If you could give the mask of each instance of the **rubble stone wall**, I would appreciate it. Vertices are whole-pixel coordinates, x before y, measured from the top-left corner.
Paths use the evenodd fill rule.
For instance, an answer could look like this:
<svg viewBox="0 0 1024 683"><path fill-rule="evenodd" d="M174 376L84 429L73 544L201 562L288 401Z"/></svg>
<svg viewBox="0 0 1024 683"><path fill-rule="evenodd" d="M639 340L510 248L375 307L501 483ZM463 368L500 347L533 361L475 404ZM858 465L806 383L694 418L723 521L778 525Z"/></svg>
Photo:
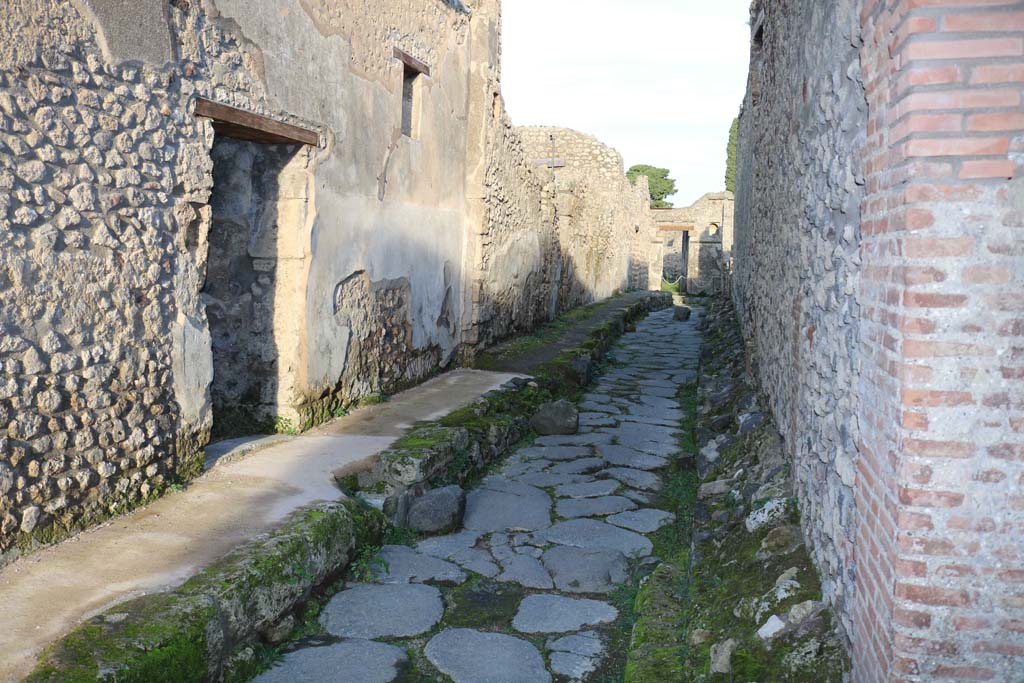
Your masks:
<svg viewBox="0 0 1024 683"><path fill-rule="evenodd" d="M690 206L653 210L656 223L662 226L676 228L684 232L663 232L663 260L665 267L675 273L670 282L680 277L685 277L684 291L694 294L716 294L726 290L730 271L734 238L735 201L732 193L728 192L707 193ZM672 246L668 246L668 241L674 238Z"/></svg>
<svg viewBox="0 0 1024 683"><path fill-rule="evenodd" d="M264 207L232 239L231 257L254 267L231 288L236 327L261 332L249 349L265 370L271 365L290 390L262 397L269 411L300 424L315 419L312 410L416 380L434 371L457 348L461 281L465 119L468 13L438 2L392 3L369 14L337 3L291 2L276 6L237 2L137 2L138 21L107 10L109 4L26 0L4 8L0 23L8 38L0 52L0 258L3 388L0 398L0 551L4 559L147 500L170 482L196 474L212 424L211 391L227 388L230 378L217 378L204 285L227 262L209 263L210 244L229 236L210 210L270 189L215 181L212 122L192 114L197 95L319 131L324 144L298 153L295 173L279 173L274 195L249 204ZM402 64L390 54L396 44L436 69L424 93L420 141L400 136ZM366 272L369 299L385 297L379 319L354 330L339 300L351 275ZM402 332L398 348L375 342L387 323ZM393 35L386 47L355 49L349 37L372 40ZM148 35L166 50L139 45ZM320 69L323 60L352 68Z"/></svg>
<svg viewBox="0 0 1024 683"><path fill-rule="evenodd" d="M806 534L823 577L825 598L835 605L845 631L851 632L855 568L854 547L857 521L854 494L858 428L859 323L860 309L855 296L859 273L860 206L864 195L861 152L865 141L866 103L858 67L859 1L845 0L837 3L799 2L784 11L754 9L755 37L749 87L740 120L742 143L738 162L733 294L755 363L755 372L766 394L794 466Z"/></svg>
<svg viewBox="0 0 1024 683"><path fill-rule="evenodd" d="M500 103L500 11L498 0L385 2L302 0L258 4L241 0L141 0L126 6L113 0L13 0L0 16L0 232L0 563L158 496L169 484L198 474L211 430L227 434L260 419L294 430L321 421L365 395L396 391L453 364L462 348L530 329L564 308L608 295L641 279L634 260L646 255L633 239L609 239L644 233L638 190L615 178L614 191L588 184L590 197L626 196L630 207L579 229L572 249L592 252L613 266L574 290L563 252L552 173L534 168ZM194 109L200 97L315 132L320 144L282 147L227 138ZM418 81L415 135L403 135L403 65L396 48L430 68Z"/></svg>

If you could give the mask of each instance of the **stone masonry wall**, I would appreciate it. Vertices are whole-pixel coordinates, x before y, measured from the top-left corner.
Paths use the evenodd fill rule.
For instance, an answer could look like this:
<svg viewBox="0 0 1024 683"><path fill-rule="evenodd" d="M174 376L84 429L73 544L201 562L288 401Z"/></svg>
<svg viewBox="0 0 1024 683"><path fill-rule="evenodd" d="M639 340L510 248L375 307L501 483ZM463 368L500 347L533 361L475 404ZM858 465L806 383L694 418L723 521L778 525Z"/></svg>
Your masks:
<svg viewBox="0 0 1024 683"><path fill-rule="evenodd" d="M288 291L274 294L273 345L262 339L253 350L280 354L269 359L295 386L290 396L277 396L276 412L286 414L345 383L344 374L358 367L361 382L347 399L426 376L457 346L461 275L462 171L465 117L449 118L448 98L465 92L466 12L431 0L385 8L368 15L347 7L344 20L332 24L336 3L296 2L275 9L275 21L257 23L256 11L232 2L135 2L132 15L112 10L109 2L17 1L0 12L0 26L7 37L0 51L0 276L2 287L0 410L0 558L4 560L153 497L169 483L196 474L211 425L210 388L215 376L203 286L207 276L212 193L239 189L214 187L211 123L191 113L197 95L314 128L327 145L304 152L303 170L291 177L264 229L237 239L240 256L259 259L268 244L279 258L275 278L254 275L256 286ZM400 114L401 64L389 54L357 54L350 61L360 80L338 73L353 89L346 100L336 98L338 82L279 78L280 70L309 68L296 53L265 58L274 46L329 39L342 64L349 62L345 31L363 36L396 35L401 47L438 67L439 73L425 101L423 131L432 136L417 147L395 138L386 122L369 135L362 116L394 107L396 128ZM346 340L345 306L336 309L335 290L351 273L368 270L373 282L390 282L395 271L410 278L398 291L400 301L387 300L382 317L406 334L398 351L376 344L359 346L352 339L372 337L375 319ZM360 224L384 223L422 235L433 228L446 235L429 254L400 254L381 244L391 261L361 246L371 235L352 236L353 213L335 209L354 196L366 196ZM381 201L380 164L391 144L390 171L418 180L394 184ZM317 122L340 109L323 107L303 89L308 84L322 91L318 100L347 101L342 121ZM350 124L359 126L363 142L381 140L380 154L367 145L344 145ZM256 34L256 26L284 31L278 42ZM323 184L312 207L307 200L314 173ZM326 354L319 349L327 338L345 347ZM353 263L345 263L332 241L340 239ZM302 274L279 287L283 270ZM436 178L455 177L439 194ZM408 209L414 205L440 207L432 212ZM268 326L265 312L254 327Z"/></svg>
<svg viewBox="0 0 1024 683"><path fill-rule="evenodd" d="M473 267L466 308L472 312L464 324L466 345L475 349L552 319L557 313L632 288L658 288L661 266L657 257L658 237L648 205L649 189L645 184L631 185L624 175L620 154L588 135L562 128L514 128L506 112L500 86L500 56L501 16L499 0L488 0L475 6L471 22L470 48L475 63L489 65L470 74L471 95L467 209L468 261ZM556 152L571 162L563 169L536 162L550 155L552 133L556 139Z"/></svg>
<svg viewBox="0 0 1024 683"><path fill-rule="evenodd" d="M562 311L609 296L633 286L633 274L642 262L646 264L651 260L633 249L634 244L641 245L639 251L646 253L655 238L649 206L649 189L641 185L633 186L625 176L621 155L592 136L569 129L550 127L520 127L515 129L522 139L527 157L535 167L543 169L550 164L552 149L557 160L565 165L552 167L558 237L562 256L558 310Z"/></svg>
<svg viewBox="0 0 1024 683"><path fill-rule="evenodd" d="M752 69L741 121L734 290L753 365L787 442L797 473L807 536L852 647L854 682L1015 681L1024 679L1021 533L1024 529L1024 374L1020 369L1022 246L1024 124L1020 114L1024 85L1024 18L1020 2L868 0L833 3L754 3Z"/></svg>
<svg viewBox="0 0 1024 683"><path fill-rule="evenodd" d="M823 577L825 598L835 606L845 632L851 633L856 571L854 546L857 522L854 495L858 430L859 323L860 309L855 295L859 272L859 229L863 182L861 152L865 139L866 107L858 63L859 3L849 0L828 4L807 0L777 10L767 2L752 13L755 36L748 93L740 119L742 143L738 161L734 261L734 296L753 360L755 374L767 396L795 470L806 536Z"/></svg>
<svg viewBox="0 0 1024 683"><path fill-rule="evenodd" d="M531 328L563 309L639 283L651 236L635 189L612 177L610 190L593 181L578 198L589 219L572 228L571 251L564 252L553 174L533 167L500 102L500 9L498 1L389 0L370 7L356 1L138 0L11 0L0 18L0 263L0 563L154 498L171 483L197 475L211 430L230 434L222 408L237 408L296 429L316 423L367 394L394 392L453 364L460 350ZM320 142L275 156L259 144L230 141L194 110L198 96L315 132ZM419 81L416 135L403 134L403 67L396 48L431 68Z"/></svg>
<svg viewBox="0 0 1024 683"><path fill-rule="evenodd" d="M686 228L686 232L675 232L663 233L668 237L677 236L672 247L665 247L663 254L664 263L675 267L678 274L670 280L685 276L685 291L696 294L703 293L714 294L724 291L732 265L732 255L734 236L735 201L732 193L728 192L707 193L690 206L653 210L654 218L659 225L681 229ZM681 252L685 248L687 252L684 257Z"/></svg>

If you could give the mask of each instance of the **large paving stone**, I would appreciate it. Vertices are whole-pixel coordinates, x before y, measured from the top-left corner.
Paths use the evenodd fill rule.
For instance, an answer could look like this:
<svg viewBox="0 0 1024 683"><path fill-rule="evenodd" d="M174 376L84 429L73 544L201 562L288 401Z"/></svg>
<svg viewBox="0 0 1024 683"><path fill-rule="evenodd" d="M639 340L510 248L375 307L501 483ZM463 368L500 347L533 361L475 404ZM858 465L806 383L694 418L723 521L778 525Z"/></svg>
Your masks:
<svg viewBox="0 0 1024 683"><path fill-rule="evenodd" d="M626 557L620 552L615 550L587 549L565 546L557 546L546 551L543 556L543 562L552 576L556 588L562 591L574 593L609 593L628 578L628 563Z"/></svg>
<svg viewBox="0 0 1024 683"><path fill-rule="evenodd" d="M651 541L640 534L593 519L575 519L559 523L548 529L538 532L537 536L546 541L552 543L580 548L617 550L628 557L632 556L647 557L652 551L653 547Z"/></svg>
<svg viewBox="0 0 1024 683"><path fill-rule="evenodd" d="M437 669L457 683L551 683L551 677L545 668L544 661L539 651L527 641L503 634L482 632L469 629L446 629L430 640L424 651L427 658Z"/></svg>
<svg viewBox="0 0 1024 683"><path fill-rule="evenodd" d="M477 531L462 531L457 533L444 536L429 538L417 543L416 548L419 552L444 559L448 559L457 553L474 546L483 534Z"/></svg>
<svg viewBox="0 0 1024 683"><path fill-rule="evenodd" d="M597 447L599 456L603 458L609 465L627 467L644 470L654 470L662 468L668 465L668 459L646 453L622 445L601 445Z"/></svg>
<svg viewBox="0 0 1024 683"><path fill-rule="evenodd" d="M630 487L647 491L656 491L661 489L661 482L658 476L646 471L622 467L617 467L604 470L598 475L613 478Z"/></svg>
<svg viewBox="0 0 1024 683"><path fill-rule="evenodd" d="M308 647L291 652L270 670L254 679L253 683L322 683L326 681L350 681L362 683L389 683L398 677L400 668L407 660L407 654L402 648L367 640L351 640L340 643L317 647Z"/></svg>
<svg viewBox="0 0 1024 683"><path fill-rule="evenodd" d="M543 589L550 589L554 587L553 580L544 566L539 560L531 556L523 554L508 555L508 560L503 562L504 571L498 576L497 580L509 583L516 583L528 588Z"/></svg>
<svg viewBox="0 0 1024 683"><path fill-rule="evenodd" d="M592 481L584 483L574 483L558 486L555 490L556 496L567 498L587 498L611 495L619 489L620 485L616 480L607 479L605 480Z"/></svg>
<svg viewBox="0 0 1024 683"><path fill-rule="evenodd" d="M513 621L513 628L522 633L562 633L576 631L586 626L591 626L614 621L618 615L617 610L609 604L594 600L545 594L538 594L525 597Z"/></svg>
<svg viewBox="0 0 1024 683"><path fill-rule="evenodd" d="M504 490L495 490L491 488L482 488L472 491L468 497L464 525L466 529L487 532L503 531L508 529L531 531L550 527L551 500L547 493L534 487L522 485L518 488L503 485Z"/></svg>
<svg viewBox="0 0 1024 683"><path fill-rule="evenodd" d="M669 457L680 450L677 442L674 438L661 440L653 440L637 434L623 434L616 437L617 442L621 445L627 446L646 453L663 457Z"/></svg>
<svg viewBox="0 0 1024 683"><path fill-rule="evenodd" d="M553 446L541 447L535 446L521 449L517 451L515 455L528 459L541 459L553 461L568 460L589 456L593 454L591 446Z"/></svg>
<svg viewBox="0 0 1024 683"><path fill-rule="evenodd" d="M498 565L494 563L490 554L483 550L472 548L467 548L456 553L450 557L451 561L455 562L465 569L487 577L495 577L500 571Z"/></svg>
<svg viewBox="0 0 1024 683"><path fill-rule="evenodd" d="M534 445L547 447L554 446L580 446L593 445L601 443L611 443L611 437L604 434L589 433L587 434L582 434L563 436L542 436L535 440Z"/></svg>
<svg viewBox="0 0 1024 683"><path fill-rule="evenodd" d="M462 584L468 577L458 566L433 556L420 553L406 546L385 546L380 553L380 561L374 567L375 580L382 583L419 583L431 581L450 584Z"/></svg>
<svg viewBox="0 0 1024 683"><path fill-rule="evenodd" d="M592 477L586 475L576 474L563 474L544 472L525 475L517 478L517 480L529 485L544 488L558 487L592 481Z"/></svg>
<svg viewBox="0 0 1024 683"><path fill-rule="evenodd" d="M355 585L334 596L327 604L320 616L320 620L326 631L333 635L347 638L370 639L385 637L411 637L428 631L441 621L443 614L443 604L440 592L432 586L416 584L391 584L387 585Z"/></svg>
<svg viewBox="0 0 1024 683"><path fill-rule="evenodd" d="M643 509L623 512L606 517L606 521L612 524L641 533L651 533L658 530L663 526L675 520L675 515L666 511L654 509Z"/></svg>
<svg viewBox="0 0 1024 683"><path fill-rule="evenodd" d="M582 474L592 472L601 468L606 464L602 458L588 457L566 462L560 463L550 468L549 472L555 474Z"/></svg>
<svg viewBox="0 0 1024 683"><path fill-rule="evenodd" d="M558 501L556 505L556 514L564 518L590 517L607 515L621 512L637 508L636 503L627 498L619 496L606 496L602 497L579 499L563 499Z"/></svg>

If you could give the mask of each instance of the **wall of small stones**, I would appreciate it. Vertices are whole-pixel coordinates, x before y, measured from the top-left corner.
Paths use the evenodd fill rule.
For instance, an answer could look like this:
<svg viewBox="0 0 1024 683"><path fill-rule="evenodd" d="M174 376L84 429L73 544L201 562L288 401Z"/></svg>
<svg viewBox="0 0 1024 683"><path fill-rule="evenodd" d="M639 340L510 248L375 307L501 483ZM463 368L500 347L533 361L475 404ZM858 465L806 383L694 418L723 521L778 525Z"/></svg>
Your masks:
<svg viewBox="0 0 1024 683"><path fill-rule="evenodd" d="M398 390L454 363L460 350L530 329L560 311L653 278L642 188L629 188L613 151L564 192L550 171L536 168L502 106L500 92L500 7L497 0L386 2L369 10L356 1L139 0L128 13L106 1L16 0L0 17L0 162L0 425L0 563L153 498L171 483L197 474L214 420L212 403L241 401L263 417L284 417L295 427L311 425L365 395ZM198 96L316 131L321 144L296 151L272 183L260 178L261 150L248 181L227 163L215 174L214 126L193 111ZM431 66L422 86L419 138L401 135L402 65L393 52L396 47ZM560 219L559 203L573 206Z"/></svg>
<svg viewBox="0 0 1024 683"><path fill-rule="evenodd" d="M285 174L269 232L251 228L234 246L257 267L271 266L262 247L276 248L276 271L253 275L247 292L260 294L242 325L282 331L249 347L265 367L276 363L294 384L259 400L302 423L320 410L426 377L455 354L461 298L465 116L450 116L450 101L465 101L467 10L437 2L394 3L367 13L354 6L299 0L273 9L275 21L263 21L248 3L145 0L133 6L137 18L104 11L108 4L97 1L95 16L78 13L79 3L28 0L5 7L0 20L5 39L0 55L0 424L0 562L153 498L171 482L197 474L212 422L210 386L215 373L204 288L213 222L210 198L225 199L214 183L212 123L191 113L198 95L319 131L325 146L304 149L296 174ZM392 56L395 35L401 48L434 65L438 74L426 90L421 143L394 137L400 116L401 64ZM293 76L311 65L288 45L307 44L319 58L352 65L307 79ZM424 238L434 229L430 250L403 250L379 242L382 233L407 246L406 232ZM364 145L346 144L354 125ZM302 275L282 287L282 272ZM394 126L379 114L393 108ZM346 316L363 299L374 303Z"/></svg>
<svg viewBox="0 0 1024 683"><path fill-rule="evenodd" d="M660 225L689 226L685 257L678 255L681 248L677 241L672 247L667 247L667 237L683 233L663 233L663 258L666 264L672 264L678 274L669 281L685 275L685 291L695 294L703 293L712 294L719 293L727 289L726 284L732 266L735 202L732 192L707 193L690 206L653 210L655 221Z"/></svg>
<svg viewBox="0 0 1024 683"><path fill-rule="evenodd" d="M864 193L860 151L865 143L866 105L858 55L860 1L853 0L825 3L803 0L776 9L768 3L754 3L752 18L754 37L750 78L740 120L741 140L738 160L733 294L749 347L754 371L782 434L795 471L805 533L823 577L825 599L833 603L845 632L850 633L856 564L853 552L857 520L854 496L859 428L856 386L861 367L859 340L861 311L856 296L860 267L860 208Z"/></svg>
<svg viewBox="0 0 1024 683"><path fill-rule="evenodd" d="M634 185L626 178L621 155L592 136L569 129L550 127L517 127L516 131L522 139L527 157L535 168L550 170L553 176L555 218L562 258L558 310L564 310L605 297L640 284L641 271L649 284L660 280L649 276L657 236L649 206L649 189L644 182ZM551 169L552 152L557 163Z"/></svg>

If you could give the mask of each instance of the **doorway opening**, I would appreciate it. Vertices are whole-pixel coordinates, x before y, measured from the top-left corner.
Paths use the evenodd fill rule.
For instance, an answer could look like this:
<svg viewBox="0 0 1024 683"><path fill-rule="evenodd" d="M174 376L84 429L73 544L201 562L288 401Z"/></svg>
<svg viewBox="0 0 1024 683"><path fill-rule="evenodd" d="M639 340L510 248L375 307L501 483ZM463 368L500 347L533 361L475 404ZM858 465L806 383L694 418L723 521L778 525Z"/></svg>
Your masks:
<svg viewBox="0 0 1024 683"><path fill-rule="evenodd" d="M201 294L210 330L214 374L210 390L213 413L212 440L296 430L297 426L296 386L304 350L305 269L309 241L310 147L288 137L274 136L237 122L214 121L215 137L211 155L213 162L213 187L210 200L211 214L205 282Z"/></svg>

